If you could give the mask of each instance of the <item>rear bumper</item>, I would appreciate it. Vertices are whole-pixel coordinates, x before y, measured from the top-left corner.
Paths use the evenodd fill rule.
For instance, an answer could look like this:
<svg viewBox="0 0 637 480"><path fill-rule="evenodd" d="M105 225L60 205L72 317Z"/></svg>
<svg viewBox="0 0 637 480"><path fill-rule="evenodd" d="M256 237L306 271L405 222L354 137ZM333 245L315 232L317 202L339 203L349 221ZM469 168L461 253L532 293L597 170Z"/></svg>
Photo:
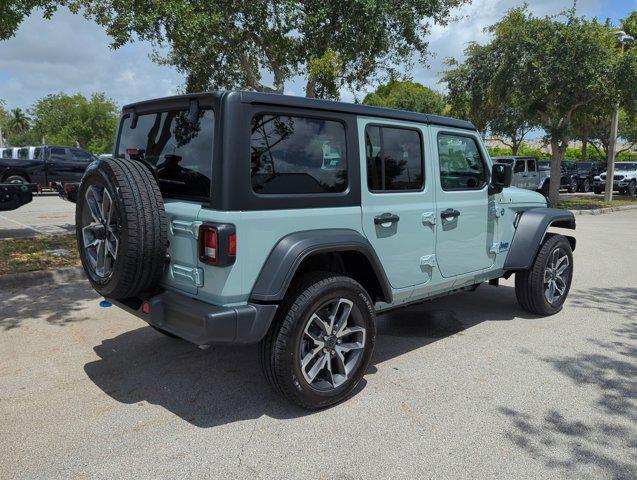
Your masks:
<svg viewBox="0 0 637 480"><path fill-rule="evenodd" d="M197 345L226 344L249 344L256 343L264 337L271 323L278 305L264 304L249 304L232 307L226 307L209 304L172 291L165 291L146 300L150 306L150 312L145 314L142 310L142 299L134 299L119 301L109 299L112 303L135 315L150 324L173 334Z"/></svg>

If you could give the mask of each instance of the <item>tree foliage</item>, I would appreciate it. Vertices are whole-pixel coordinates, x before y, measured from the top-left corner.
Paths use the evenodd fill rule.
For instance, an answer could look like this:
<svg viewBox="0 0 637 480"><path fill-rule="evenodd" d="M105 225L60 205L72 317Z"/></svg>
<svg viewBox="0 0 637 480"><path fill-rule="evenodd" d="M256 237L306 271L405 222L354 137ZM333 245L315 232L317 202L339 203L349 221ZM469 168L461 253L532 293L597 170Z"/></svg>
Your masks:
<svg viewBox="0 0 637 480"><path fill-rule="evenodd" d="M47 144L69 145L73 146L77 144L95 153L111 152L118 118L118 107L102 93L95 94L89 99L80 94L70 96L62 93L47 96L36 101L29 112L32 117L26 128L17 129L11 127L12 122L16 117L15 110L20 110L20 117L24 119L24 113L19 109L14 109L9 119L9 127L5 137L11 145L38 145L44 137Z"/></svg>
<svg viewBox="0 0 637 480"><path fill-rule="evenodd" d="M173 66L186 77L185 90L190 91L239 88L283 93L287 81L299 75L306 79L305 94L311 97L338 98L341 88L358 88L396 73L397 66L408 66L415 53L425 60L428 46L425 37L433 24L446 25L452 17L450 10L470 0L353 0L345 2L338 0L203 0L195 2L188 0L150 0L142 2L135 0L63 0L59 1L24 0L1 7L0 39L10 37L24 17L34 8L43 8L48 17L61 4L101 24L113 39L112 46L116 48L137 38L152 42L156 47L153 59L162 64Z"/></svg>
<svg viewBox="0 0 637 480"><path fill-rule="evenodd" d="M448 97L449 108L448 113L457 117L471 120L483 134L490 133L512 149L513 154L517 154L525 136L533 128L532 115L526 111L514 95L504 95L491 82L493 69L497 68L497 56L491 45L480 45L472 41L465 50L466 60L463 64L453 59L448 59L446 65L451 68L444 73L442 81L447 83L449 92Z"/></svg>
<svg viewBox="0 0 637 480"><path fill-rule="evenodd" d="M409 81L399 81L393 80L388 83L380 86L373 92L367 95L362 102L365 104L388 108L413 111L423 113L438 115L442 115L445 108L445 100L444 95L418 83Z"/></svg>
<svg viewBox="0 0 637 480"><path fill-rule="evenodd" d="M451 92L462 92L463 76L468 78L465 101L460 103L460 108L465 108L468 115L478 110L480 105L485 105L486 119L478 118L480 124L488 124L492 113L490 99L497 95L543 129L552 151L552 178L559 178L560 164L569 143L575 136L573 123L576 112L590 104L602 105L609 114L614 104L621 102L628 113L632 113L637 106L637 72L634 52L623 54L619 51L610 25L574 16L574 11L567 12L560 17L535 17L524 7L509 10L500 21L487 29L494 39L486 46L474 46L467 50L467 60L453 69L446 77L450 85L457 84ZM558 185L555 181L551 186L550 199L552 203L557 203ZM485 67L490 72L485 75Z"/></svg>

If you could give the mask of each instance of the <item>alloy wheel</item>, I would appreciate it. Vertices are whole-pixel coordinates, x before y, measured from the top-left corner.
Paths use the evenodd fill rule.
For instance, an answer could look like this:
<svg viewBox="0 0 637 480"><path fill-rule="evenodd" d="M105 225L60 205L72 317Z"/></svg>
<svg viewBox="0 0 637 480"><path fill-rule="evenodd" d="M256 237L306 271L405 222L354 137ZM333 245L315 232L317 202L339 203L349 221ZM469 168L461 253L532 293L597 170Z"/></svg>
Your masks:
<svg viewBox="0 0 637 480"><path fill-rule="evenodd" d="M346 298L336 298L324 304L311 314L304 328L300 346L299 358L301 371L308 384L317 390L328 391L337 388L347 381L356 370L362 359L365 347L366 333L362 320L359 315L353 315L354 303Z"/></svg>
<svg viewBox="0 0 637 480"><path fill-rule="evenodd" d="M547 301L552 305L558 303L565 293L568 285L570 262L567 253L561 248L556 248L551 254L544 273L544 294Z"/></svg>
<svg viewBox="0 0 637 480"><path fill-rule="evenodd" d="M84 214L82 233L84 252L92 270L98 277L107 278L111 275L117 258L119 243L119 234L117 222L117 209L107 189L91 185L86 191L85 198L90 215Z"/></svg>

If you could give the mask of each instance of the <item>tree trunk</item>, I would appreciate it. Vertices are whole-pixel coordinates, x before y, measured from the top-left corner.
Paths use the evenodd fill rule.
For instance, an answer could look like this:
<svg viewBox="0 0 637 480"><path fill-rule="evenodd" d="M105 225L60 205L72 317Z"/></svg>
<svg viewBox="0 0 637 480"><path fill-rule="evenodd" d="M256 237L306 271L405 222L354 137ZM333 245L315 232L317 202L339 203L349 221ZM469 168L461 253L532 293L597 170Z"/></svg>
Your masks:
<svg viewBox="0 0 637 480"><path fill-rule="evenodd" d="M582 161L587 161L588 156L587 153L588 144L588 140L589 139L585 138L583 139L582 140Z"/></svg>
<svg viewBox="0 0 637 480"><path fill-rule="evenodd" d="M519 141L515 138L513 138L512 141L512 155L518 155L518 152L520 147L521 141Z"/></svg>
<svg viewBox="0 0 637 480"><path fill-rule="evenodd" d="M561 164L568 142L564 140L555 139L551 139L551 168L549 190L549 202L550 206L555 207L559 204L559 192L561 181Z"/></svg>
<svg viewBox="0 0 637 480"><path fill-rule="evenodd" d="M316 78L314 75L310 75L308 78L306 86L306 97L309 98L315 98L316 94Z"/></svg>

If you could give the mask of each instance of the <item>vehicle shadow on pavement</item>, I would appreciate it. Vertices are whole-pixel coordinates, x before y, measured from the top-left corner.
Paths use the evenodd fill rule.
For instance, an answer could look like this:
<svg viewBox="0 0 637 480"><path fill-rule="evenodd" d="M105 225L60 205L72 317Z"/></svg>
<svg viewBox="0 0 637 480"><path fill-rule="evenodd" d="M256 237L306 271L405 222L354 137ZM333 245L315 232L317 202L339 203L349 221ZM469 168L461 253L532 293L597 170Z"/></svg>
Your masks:
<svg viewBox="0 0 637 480"><path fill-rule="evenodd" d="M144 401L161 406L197 427L206 428L242 420L259 418L264 415L280 419L297 418L311 413L287 403L274 393L261 374L258 359L256 346L242 347L212 347L202 350L184 341L168 338L147 326L105 340L93 348L100 358L85 365L85 372L94 383L116 401L128 404ZM379 317L376 349L368 373L375 373L375 365L460 332L486 320L508 320L526 315L517 305L512 287L491 288L485 287L483 291L462 294L399 310Z"/></svg>
<svg viewBox="0 0 637 480"><path fill-rule="evenodd" d="M91 319L81 313L86 307L86 301L98 298L98 294L88 287L86 281L79 281L66 284L46 285L24 289L0 289L0 332L18 328L27 322L43 319L50 324L60 326Z"/></svg>
<svg viewBox="0 0 637 480"><path fill-rule="evenodd" d="M506 407L499 407L500 413L510 419L512 428L504 434L514 444L533 458L542 460L551 468L565 472L568 478L577 478L584 473L578 469L593 467L605 473L602 477L618 480L637 478L637 357L637 333L636 310L637 288L594 288L586 291L571 293L571 301L581 307L620 315L630 320L612 331L616 338L611 341L602 341L592 338L587 340L594 346L586 352L574 355L545 357L541 359L578 386L591 393L587 399L597 413L594 419L575 417L572 413L566 414L554 408L547 409L542 416L535 416ZM626 452L624 458L618 458L617 452Z"/></svg>

